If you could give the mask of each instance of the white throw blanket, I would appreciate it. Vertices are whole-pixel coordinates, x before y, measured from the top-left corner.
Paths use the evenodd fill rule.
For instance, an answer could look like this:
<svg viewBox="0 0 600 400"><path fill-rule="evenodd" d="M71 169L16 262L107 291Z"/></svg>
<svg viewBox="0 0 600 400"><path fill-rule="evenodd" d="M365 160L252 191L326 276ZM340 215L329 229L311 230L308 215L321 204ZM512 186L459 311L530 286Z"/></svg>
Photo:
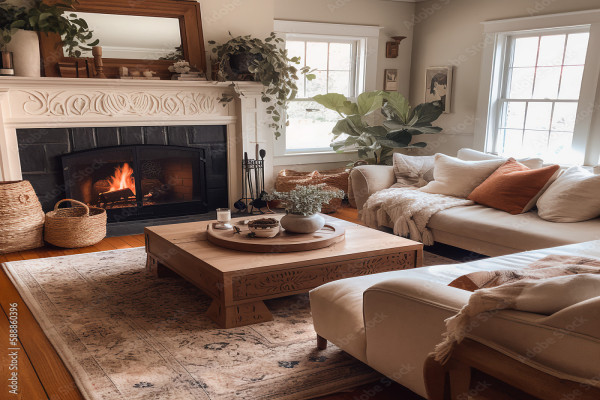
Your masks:
<svg viewBox="0 0 600 400"><path fill-rule="evenodd" d="M443 335L443 341L436 346L434 353L435 359L443 364L447 362L455 344L460 343L469 332L491 317L494 313L504 309L510 309L546 315L550 315L581 302L600 296L600 275L596 274L584 273L585 274L560 276L546 279L527 279L501 285L493 288L476 290L470 298L468 304L463 307L457 315L446 320L446 331Z"/></svg>
<svg viewBox="0 0 600 400"><path fill-rule="evenodd" d="M392 188L379 191L370 196L363 207L361 219L367 226L376 228L387 224L391 221L393 225L393 230L395 234L421 242L426 245L433 245L434 241L431 232L427 227L430 218L438 212L454 207L475 204L470 200L443 195L423 192L413 187L405 188Z"/></svg>

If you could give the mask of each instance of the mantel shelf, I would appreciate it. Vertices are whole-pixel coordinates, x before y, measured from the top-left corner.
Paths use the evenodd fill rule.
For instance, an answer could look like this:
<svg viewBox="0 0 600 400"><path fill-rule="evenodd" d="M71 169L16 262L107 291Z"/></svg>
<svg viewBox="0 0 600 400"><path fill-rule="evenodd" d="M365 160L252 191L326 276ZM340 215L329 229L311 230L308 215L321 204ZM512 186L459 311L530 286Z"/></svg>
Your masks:
<svg viewBox="0 0 600 400"><path fill-rule="evenodd" d="M227 89L231 88L233 83L236 88L236 92L261 92L263 88L262 83L245 81L235 82L199 81L159 80L127 79L105 79L83 78L66 78L44 77L37 78L23 77L0 77L0 91L19 89L44 88L54 88L59 87L72 89L77 88L121 89L125 88L132 89L130 88L146 89L150 90L155 89L165 90L196 89L200 90L214 88Z"/></svg>

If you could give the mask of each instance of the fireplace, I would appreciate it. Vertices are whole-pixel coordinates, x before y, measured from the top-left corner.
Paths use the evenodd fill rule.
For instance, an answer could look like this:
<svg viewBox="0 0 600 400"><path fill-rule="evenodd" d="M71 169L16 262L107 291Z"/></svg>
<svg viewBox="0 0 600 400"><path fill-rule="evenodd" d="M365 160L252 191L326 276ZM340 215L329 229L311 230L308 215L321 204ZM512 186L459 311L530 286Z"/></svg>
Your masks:
<svg viewBox="0 0 600 400"><path fill-rule="evenodd" d="M205 157L203 149L169 146L140 145L142 146L131 146L112 147L73 153L62 156L62 160L66 197L79 200L91 206L106 208L109 221L125 221L135 219L155 218L208 213Z"/></svg>
<svg viewBox="0 0 600 400"><path fill-rule="evenodd" d="M188 125L184 126L138 126L83 128L49 128L17 130L17 136L23 178L31 182L45 211L50 211L58 200L72 198L92 206L106 208L109 222L117 222L205 214L229 205L228 186L228 165L226 127L222 125Z"/></svg>

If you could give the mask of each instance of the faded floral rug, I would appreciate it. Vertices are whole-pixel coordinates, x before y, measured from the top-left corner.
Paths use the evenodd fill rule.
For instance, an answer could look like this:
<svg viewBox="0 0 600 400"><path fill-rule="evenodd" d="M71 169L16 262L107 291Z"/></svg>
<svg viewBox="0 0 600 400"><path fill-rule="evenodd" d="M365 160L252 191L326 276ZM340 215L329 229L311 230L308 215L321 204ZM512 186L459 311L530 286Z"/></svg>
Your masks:
<svg viewBox="0 0 600 400"><path fill-rule="evenodd" d="M220 329L204 315L212 299L179 277L157 278L145 273L145 252L143 248L130 249L7 263L5 269L73 376L85 397L92 400L136 399L172 400L179 399L306 399L344 390L376 380L380 375L331 344L325 352L317 350L307 294L265 301L274 316L274 321L233 329ZM426 265L454 262L426 252Z"/></svg>

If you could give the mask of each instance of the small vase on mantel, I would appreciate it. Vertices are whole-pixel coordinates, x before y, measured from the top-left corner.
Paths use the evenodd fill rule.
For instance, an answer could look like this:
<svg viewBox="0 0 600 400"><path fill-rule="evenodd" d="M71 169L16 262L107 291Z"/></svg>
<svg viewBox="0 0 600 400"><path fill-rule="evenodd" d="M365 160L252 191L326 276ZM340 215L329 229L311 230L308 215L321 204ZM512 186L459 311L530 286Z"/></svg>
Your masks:
<svg viewBox="0 0 600 400"><path fill-rule="evenodd" d="M6 45L7 51L13 52L13 56L15 75L25 77L41 77L41 61L40 54L38 33L34 31L28 31L19 29L12 37L11 41Z"/></svg>
<svg viewBox="0 0 600 400"><path fill-rule="evenodd" d="M322 216L318 214L314 214L306 216L299 214L288 213L283 217L282 217L280 222L282 227L287 231L295 233L300 233L304 234L313 233L323 228L325 224L325 220Z"/></svg>

